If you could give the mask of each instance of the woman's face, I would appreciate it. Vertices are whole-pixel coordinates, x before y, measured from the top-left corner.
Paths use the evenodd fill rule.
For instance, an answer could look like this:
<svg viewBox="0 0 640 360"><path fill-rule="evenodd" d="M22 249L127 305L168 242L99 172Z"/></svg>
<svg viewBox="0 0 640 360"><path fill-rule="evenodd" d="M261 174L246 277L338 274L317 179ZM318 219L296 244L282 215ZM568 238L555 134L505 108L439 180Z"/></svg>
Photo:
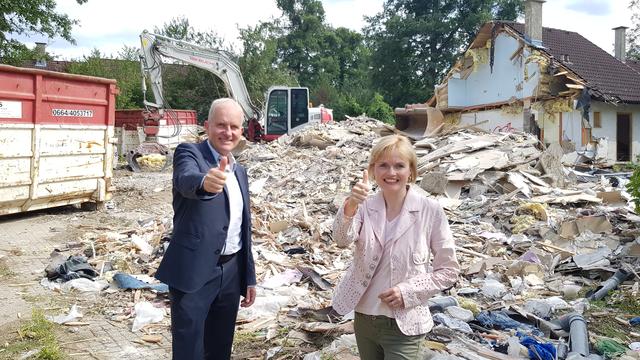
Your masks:
<svg viewBox="0 0 640 360"><path fill-rule="evenodd" d="M377 184L383 192L388 193L399 192L404 191L411 175L409 163L406 159L404 159L395 149L388 154L384 155L374 163L374 167L373 171L375 180Z"/></svg>

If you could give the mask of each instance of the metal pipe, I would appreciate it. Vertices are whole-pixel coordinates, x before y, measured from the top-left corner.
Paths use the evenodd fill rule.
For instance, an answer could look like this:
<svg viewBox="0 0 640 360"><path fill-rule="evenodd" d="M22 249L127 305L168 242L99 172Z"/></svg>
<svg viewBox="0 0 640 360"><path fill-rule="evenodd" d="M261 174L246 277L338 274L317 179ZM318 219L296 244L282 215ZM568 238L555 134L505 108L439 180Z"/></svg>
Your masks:
<svg viewBox="0 0 640 360"><path fill-rule="evenodd" d="M609 291L614 289L618 287L620 283L624 282L631 274L631 273L623 269L618 269L611 277L604 282L592 293L586 298L590 301L603 299L607 295Z"/></svg>

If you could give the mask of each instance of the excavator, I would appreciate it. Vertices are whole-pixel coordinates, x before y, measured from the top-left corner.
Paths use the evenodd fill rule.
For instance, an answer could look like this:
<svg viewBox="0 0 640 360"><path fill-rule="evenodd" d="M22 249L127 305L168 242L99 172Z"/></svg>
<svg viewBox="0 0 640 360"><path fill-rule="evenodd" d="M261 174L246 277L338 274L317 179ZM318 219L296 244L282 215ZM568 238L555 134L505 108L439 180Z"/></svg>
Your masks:
<svg viewBox="0 0 640 360"><path fill-rule="evenodd" d="M252 103L241 72L239 67L233 60L231 54L223 50L211 49L194 44L160 35L150 33L146 30L140 35L141 41L141 63L143 75L149 79L155 102L146 101L146 80L142 84L145 97L144 104L146 108L161 115L168 106L164 100L162 78L162 58L168 58L209 71L222 80L230 97L235 99L243 109L247 122L247 127L250 132L247 137L249 141L273 140L282 135L291 133L311 124L332 120L332 112L322 106L314 108L309 106L309 90L305 87L293 87L275 86L268 89L266 94L265 109L262 110Z"/></svg>
<svg viewBox="0 0 640 360"><path fill-rule="evenodd" d="M154 141L153 136L161 119L171 116L169 106L165 100L163 93L162 70L163 59L170 59L209 71L218 77L224 84L229 96L237 101L242 108L245 116L245 137L250 141L270 141L313 124L332 120L332 111L323 107L309 107L309 90L305 87L295 87L273 86L267 90L264 109L255 106L251 100L239 67L233 60L231 54L223 50L211 49L168 37L151 33L145 30L140 36L141 42L140 60L143 77L142 86L144 97L144 127L147 140L127 155L127 160L132 169L138 168L137 159L142 156L154 153L167 154L168 151ZM150 85L155 101L147 101L147 80Z"/></svg>

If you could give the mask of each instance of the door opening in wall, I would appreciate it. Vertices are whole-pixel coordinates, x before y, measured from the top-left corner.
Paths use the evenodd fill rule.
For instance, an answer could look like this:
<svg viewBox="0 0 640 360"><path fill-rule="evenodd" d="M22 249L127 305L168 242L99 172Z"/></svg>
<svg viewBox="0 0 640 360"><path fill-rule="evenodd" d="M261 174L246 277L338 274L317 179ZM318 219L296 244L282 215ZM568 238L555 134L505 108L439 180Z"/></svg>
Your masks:
<svg viewBox="0 0 640 360"><path fill-rule="evenodd" d="M631 127L630 114L617 113L617 124L616 137L617 135L616 144L616 161L631 161L631 143L632 145L631 136Z"/></svg>

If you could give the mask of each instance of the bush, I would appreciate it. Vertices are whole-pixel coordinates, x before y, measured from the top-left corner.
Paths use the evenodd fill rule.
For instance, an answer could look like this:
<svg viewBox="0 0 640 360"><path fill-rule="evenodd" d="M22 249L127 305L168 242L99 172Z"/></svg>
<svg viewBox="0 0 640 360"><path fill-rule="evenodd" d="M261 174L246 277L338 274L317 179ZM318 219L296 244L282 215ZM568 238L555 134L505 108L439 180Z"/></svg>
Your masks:
<svg viewBox="0 0 640 360"><path fill-rule="evenodd" d="M367 108L367 116L380 120L388 124L395 124L395 117L393 108L389 104L385 102L383 96L376 92L374 95L373 99Z"/></svg>
<svg viewBox="0 0 640 360"><path fill-rule="evenodd" d="M626 187L632 198L634 202L635 206L636 213L640 213L640 165L634 165L634 169L631 177L629 182Z"/></svg>

